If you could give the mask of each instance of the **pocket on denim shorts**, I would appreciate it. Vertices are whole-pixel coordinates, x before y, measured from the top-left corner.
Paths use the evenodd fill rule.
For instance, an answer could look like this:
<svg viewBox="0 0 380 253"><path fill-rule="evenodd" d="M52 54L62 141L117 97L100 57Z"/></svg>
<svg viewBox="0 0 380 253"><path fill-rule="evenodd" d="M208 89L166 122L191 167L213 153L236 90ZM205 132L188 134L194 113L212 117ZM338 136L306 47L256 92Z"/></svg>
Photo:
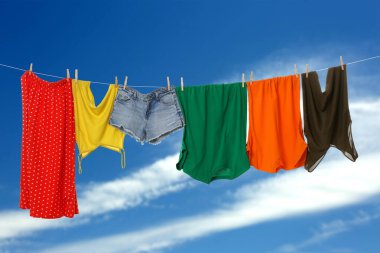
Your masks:
<svg viewBox="0 0 380 253"><path fill-rule="evenodd" d="M131 97L132 96L128 94L123 92L118 92L117 97L116 95L116 100L121 103L126 103L132 99Z"/></svg>
<svg viewBox="0 0 380 253"><path fill-rule="evenodd" d="M173 93L169 92L167 93L162 95L159 99L160 102L166 105L172 105L174 104L174 100Z"/></svg>

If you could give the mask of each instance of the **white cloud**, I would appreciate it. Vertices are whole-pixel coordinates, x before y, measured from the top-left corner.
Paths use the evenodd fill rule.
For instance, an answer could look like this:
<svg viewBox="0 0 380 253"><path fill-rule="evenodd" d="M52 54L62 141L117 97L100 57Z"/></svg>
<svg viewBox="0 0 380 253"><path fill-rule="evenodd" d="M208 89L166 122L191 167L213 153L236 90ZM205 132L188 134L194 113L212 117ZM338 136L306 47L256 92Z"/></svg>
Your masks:
<svg viewBox="0 0 380 253"><path fill-rule="evenodd" d="M179 155L171 155L137 171L129 176L107 182L100 183L96 183L86 186L80 194L78 200L79 204L80 214L73 219L69 219L47 220L30 218L27 211L4 211L0 212L0 241L10 238L28 235L34 232L53 228L64 227L82 224L88 222L91 217L96 215L103 214L107 212L131 208L138 206L164 195L182 190L189 185L188 177L176 170L175 165Z"/></svg>
<svg viewBox="0 0 380 253"><path fill-rule="evenodd" d="M175 165L178 159L178 155L172 155L156 162L152 165L146 167L128 177L123 178L99 184L89 186L81 195L78 201L81 207L81 213L83 216L99 214L115 210L125 209L139 205L148 200L154 199L166 194L179 191L188 185L187 177L180 172L176 170Z"/></svg>
<svg viewBox="0 0 380 253"><path fill-rule="evenodd" d="M371 155L362 156L355 164L342 157L339 161L324 162L314 173L308 173L302 169L275 176L259 182L246 185L237 190L226 203L230 203L222 207L199 215L176 220L150 228L90 240L71 243L49 249L44 252L69 252L73 253L87 251L94 253L109 252L147 252L165 248L176 245L185 241L224 231L235 229L260 223L293 216L324 211L365 201L369 198L380 193L380 171L376 167L380 161L380 151Z"/></svg>
<svg viewBox="0 0 380 253"><path fill-rule="evenodd" d="M252 70L254 74L254 80L258 80L272 77L290 75L294 74L294 64L297 64L298 73L301 73L305 71L305 65L309 63L309 71L322 68L339 65L339 53L335 51L333 55L325 52L329 45L324 45L317 49L311 50L302 49L298 48L294 49L285 49L277 50L256 62L255 61L249 66L235 71L222 79L215 82L216 83L224 83L235 82L241 80L241 73L246 72L246 80L249 80L249 74ZM356 56L352 55L352 50L349 58L358 59Z"/></svg>
<svg viewBox="0 0 380 253"><path fill-rule="evenodd" d="M380 144L374 137L378 136L378 129L380 129L380 100L375 98L370 100L358 100L350 104L351 115L353 119L353 129L355 142L360 156L356 163L351 163L340 154L339 161L332 161L324 163L313 173L309 174L301 170L286 173L257 183L244 186L234 193L231 199L225 207L196 216L175 220L171 222L142 230L104 237L88 241L73 243L53 248L54 252L79 252L85 250L90 250L94 253L101 252L117 252L121 251L136 252L145 252L170 247L182 242L215 233L291 216L317 212L365 201L369 197L380 193L380 171L375 168L380 161ZM321 229L321 233L309 241L321 240L347 229L347 224L343 224L326 225ZM373 154L368 156L361 155L369 152ZM358 221L353 221L348 226Z"/></svg>
<svg viewBox="0 0 380 253"><path fill-rule="evenodd" d="M145 248L149 249L166 247L181 241L187 240L208 234L254 224L265 221L323 210L362 201L365 197L379 192L378 171L374 166L379 163L380 144L375 137L380 126L380 100L352 102L350 106L353 120L354 139L360 156L356 163L351 163L339 154L339 162L326 162L321 164L314 173L308 174L301 170L274 176L257 184L252 184L241 187L232 200L232 205L216 210L210 214L187 218L154 228L120 235L123 240L140 242L135 244L131 243L129 249L139 253ZM32 232L84 223L93 216L112 211L130 208L167 194L181 190L189 183L188 177L174 168L178 155L172 155L140 170L128 177L111 181L87 186L81 194L79 199L81 215L72 220L50 220L30 219L25 211L4 211L0 213L0 239L12 238L31 234ZM362 153L377 152L377 155L362 157ZM161 238L160 234L172 233L175 237L168 235L167 239ZM283 206L280 213L274 212L279 205ZM351 185L358 185L358 188L352 189ZM231 217L231 213L238 214ZM115 240L116 236L109 240Z"/></svg>
<svg viewBox="0 0 380 253"><path fill-rule="evenodd" d="M375 55L363 54L363 50L361 50L359 44L355 47L339 44L332 44L325 44L310 49L309 47L297 48L287 48L276 50L262 58L252 61L252 63L244 66L231 66L232 71L225 74L227 75L217 79L213 83L224 83L237 82L241 81L241 75L243 71L248 82L250 70L254 72L254 80L290 75L294 74L294 64L297 64L298 73L306 72L306 64L309 64L309 71L324 69L330 67L339 66L340 62L339 56L343 54L344 62L346 63L370 57ZM380 61L379 57L375 59L347 66L348 74L349 93L364 96L378 96L380 91L377 84L379 81L380 76L377 71ZM327 70L318 72L322 89L324 89L325 83L325 77ZM364 47L368 48L368 44Z"/></svg>
<svg viewBox="0 0 380 253"><path fill-rule="evenodd" d="M354 101L350 103L350 109L351 117L353 122L352 127L354 142L359 154L364 153L372 152L376 150L380 150L380 140L379 142L380 134L380 98L375 99L366 99Z"/></svg>
<svg viewBox="0 0 380 253"><path fill-rule="evenodd" d="M33 231L40 230L50 228L60 227L64 225L64 220L46 220L42 223L40 219L31 219L25 215L25 212L21 211L2 211L0 214L0 239L4 239L22 235L31 234L29 233Z"/></svg>
<svg viewBox="0 0 380 253"><path fill-rule="evenodd" d="M331 238L338 234L345 232L352 229L354 227L364 224L366 224L372 221L380 218L380 212L377 212L369 214L363 211L361 211L353 218L349 220L344 220L340 219L336 220L326 223L321 224L320 226L309 239L303 241L296 244L287 244L280 247L276 252L298 252L303 249L322 242Z"/></svg>

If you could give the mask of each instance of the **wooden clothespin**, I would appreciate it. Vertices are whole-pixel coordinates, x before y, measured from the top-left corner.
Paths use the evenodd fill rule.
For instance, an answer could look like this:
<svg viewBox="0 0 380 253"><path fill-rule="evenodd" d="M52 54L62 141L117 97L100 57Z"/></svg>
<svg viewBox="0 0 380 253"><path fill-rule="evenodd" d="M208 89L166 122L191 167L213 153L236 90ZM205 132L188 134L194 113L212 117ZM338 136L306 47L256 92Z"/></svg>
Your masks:
<svg viewBox="0 0 380 253"><path fill-rule="evenodd" d="M33 69L33 63L30 63L29 74L32 73Z"/></svg>
<svg viewBox="0 0 380 253"><path fill-rule="evenodd" d="M251 71L250 74L250 81L252 84L253 80L253 71Z"/></svg>
<svg viewBox="0 0 380 253"><path fill-rule="evenodd" d="M170 90L170 80L168 75L167 78L167 89Z"/></svg>
<svg viewBox="0 0 380 253"><path fill-rule="evenodd" d="M70 73L69 69L66 69L66 72L67 80L70 79Z"/></svg>
<svg viewBox="0 0 380 253"><path fill-rule="evenodd" d="M296 77L298 77L298 73L296 64L294 64L294 70Z"/></svg>
<svg viewBox="0 0 380 253"><path fill-rule="evenodd" d="M115 85L118 85L118 78L119 77L115 76Z"/></svg>
<svg viewBox="0 0 380 253"><path fill-rule="evenodd" d="M344 67L343 58L344 57L340 56L340 61L341 69L344 70Z"/></svg>
<svg viewBox="0 0 380 253"><path fill-rule="evenodd" d="M242 87L244 87L245 79L245 75L246 74L242 73Z"/></svg>
<svg viewBox="0 0 380 253"><path fill-rule="evenodd" d="M184 89L184 86L183 77L181 77L181 91L185 90Z"/></svg>
<svg viewBox="0 0 380 253"><path fill-rule="evenodd" d="M75 69L75 81L78 81L78 69Z"/></svg>
<svg viewBox="0 0 380 253"><path fill-rule="evenodd" d="M306 78L308 78L309 66L309 64L306 64Z"/></svg>
<svg viewBox="0 0 380 253"><path fill-rule="evenodd" d="M125 76L124 84L123 89L125 90L127 85L128 77L129 76Z"/></svg>

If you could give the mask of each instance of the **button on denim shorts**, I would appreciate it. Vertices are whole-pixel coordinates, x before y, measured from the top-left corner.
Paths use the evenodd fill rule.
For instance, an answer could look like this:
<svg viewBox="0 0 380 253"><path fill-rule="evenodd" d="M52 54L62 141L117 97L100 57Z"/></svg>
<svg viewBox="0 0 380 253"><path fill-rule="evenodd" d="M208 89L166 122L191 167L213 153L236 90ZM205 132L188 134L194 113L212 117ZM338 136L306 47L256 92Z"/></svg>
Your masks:
<svg viewBox="0 0 380 253"><path fill-rule="evenodd" d="M184 126L184 119L174 87L169 90L166 88L161 88L147 94L143 94L132 88L128 87L124 88L119 86L113 109L109 123L113 126L130 135L141 143L148 142L152 144L158 144L168 135Z"/></svg>

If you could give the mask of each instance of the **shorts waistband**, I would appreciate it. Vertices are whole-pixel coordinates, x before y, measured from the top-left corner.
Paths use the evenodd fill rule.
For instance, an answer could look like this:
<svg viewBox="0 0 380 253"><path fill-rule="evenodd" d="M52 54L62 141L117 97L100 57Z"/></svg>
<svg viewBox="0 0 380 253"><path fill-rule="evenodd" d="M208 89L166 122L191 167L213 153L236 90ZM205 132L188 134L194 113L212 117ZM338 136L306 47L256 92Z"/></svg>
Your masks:
<svg viewBox="0 0 380 253"><path fill-rule="evenodd" d="M163 95L170 93L175 93L175 87L173 86L170 87L170 90L169 90L165 87L159 88L155 90L145 94L138 91L137 90L127 86L124 90L124 87L121 85L118 86L119 91L124 92L128 94L130 94L137 98L145 99L150 98L156 97L160 97Z"/></svg>

